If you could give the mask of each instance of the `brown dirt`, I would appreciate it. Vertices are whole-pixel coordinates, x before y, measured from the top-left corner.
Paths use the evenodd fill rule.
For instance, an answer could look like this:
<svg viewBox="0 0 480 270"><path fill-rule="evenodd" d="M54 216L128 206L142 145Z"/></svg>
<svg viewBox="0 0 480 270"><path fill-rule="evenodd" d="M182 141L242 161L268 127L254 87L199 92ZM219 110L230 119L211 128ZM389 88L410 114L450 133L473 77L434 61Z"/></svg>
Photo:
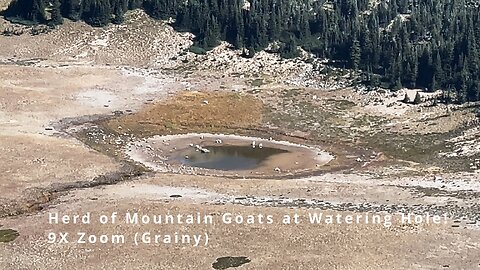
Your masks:
<svg viewBox="0 0 480 270"><path fill-rule="evenodd" d="M93 61L97 64L124 65L144 67L155 62L164 65L168 60L177 55L191 44L189 35L176 32L164 22L155 20L146 15L142 10L129 11L125 16L125 23L121 25L109 25L105 27L92 27L83 22L75 22L65 19L63 25L46 34L31 36L29 27L13 25L0 16L0 30L11 27L23 29L24 34L17 36L5 37L1 36L0 59L13 57L24 58L42 58L73 63L89 63Z"/></svg>
<svg viewBox="0 0 480 270"><path fill-rule="evenodd" d="M195 200L195 194L188 198L171 199L165 196L176 193L168 188L181 182L188 187L197 184L208 190L212 186L233 196L264 194L267 188L275 192L297 192L312 186L314 194L328 193L320 183L269 181L257 186L258 181L243 181L214 178L166 176L146 181L151 185L143 187L141 182L73 192L54 208L34 215L4 219L3 224L20 232L20 236L13 242L0 246L0 251L5 258L17 258L0 261L0 267L7 269L65 269L70 268L95 269L210 269L216 258L226 256L248 256L252 261L239 269L440 269L446 265L453 269L475 269L479 263L474 259L478 251L478 233L442 225L405 226L398 224L388 228L378 225L311 225L304 222L297 225L283 225L278 222L285 215L299 214L302 218L314 210L256 206L252 207L228 204L224 205L215 205ZM117 211L121 217L126 211L139 211L146 214L188 214L192 213L213 214L218 221L224 213L247 215L273 215L275 224L232 225L217 223L213 225L129 225L122 223L101 225L95 219L91 225L48 225L48 212L57 212L61 214L67 214L91 212L93 217ZM193 234L208 233L211 241L207 247L156 244L135 246L132 242L133 234L147 232L159 234L168 234L176 232ZM68 232L70 241L75 240L76 233L82 231L92 234L124 234L128 242L122 245L104 244L46 244L46 235L50 232ZM346 187L342 189L335 188L337 196L356 196ZM324 211L325 214L348 214L348 212ZM161 196L163 185L167 185L165 195ZM380 188L377 195L387 198ZM363 196L363 189L357 189L357 195Z"/></svg>
<svg viewBox="0 0 480 270"><path fill-rule="evenodd" d="M12 199L20 195L24 189L29 188L49 185L53 183L65 183L94 178L96 176L106 171L111 171L117 169L116 165L112 163L111 159L107 157L94 152L70 139L51 138L42 136L18 136L0 136L1 140L0 149L0 159L4 161L0 163L0 170L2 173L0 176L0 183L1 191L0 198L7 198Z"/></svg>

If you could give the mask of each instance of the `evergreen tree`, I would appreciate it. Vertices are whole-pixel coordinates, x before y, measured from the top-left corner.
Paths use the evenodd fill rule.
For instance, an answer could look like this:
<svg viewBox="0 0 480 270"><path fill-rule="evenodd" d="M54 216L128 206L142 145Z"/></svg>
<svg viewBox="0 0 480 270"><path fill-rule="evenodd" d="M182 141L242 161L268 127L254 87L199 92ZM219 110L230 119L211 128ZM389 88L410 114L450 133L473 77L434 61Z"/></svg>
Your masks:
<svg viewBox="0 0 480 270"><path fill-rule="evenodd" d="M82 11L81 16L83 20L90 24L94 26L103 26L107 25L110 21L112 14L109 0L85 0L81 2L81 9Z"/></svg>
<svg viewBox="0 0 480 270"><path fill-rule="evenodd" d="M281 57L286 58L293 58L298 56L300 54L299 53L296 42L293 36L289 34L288 38L280 52Z"/></svg>
<svg viewBox="0 0 480 270"><path fill-rule="evenodd" d="M418 105L419 104L422 102L422 98L421 97L420 92L417 92L414 99L413 103Z"/></svg>
<svg viewBox="0 0 480 270"><path fill-rule="evenodd" d="M361 55L360 45L358 40L355 38L352 42L351 48L350 51L350 60L351 66L354 70L358 70L360 65Z"/></svg>
<svg viewBox="0 0 480 270"><path fill-rule="evenodd" d="M74 21L80 20L81 18L82 10L82 6L80 0L62 0L61 3L61 8L60 6L61 13L64 18L68 18Z"/></svg>
<svg viewBox="0 0 480 270"><path fill-rule="evenodd" d="M113 9L113 13L114 17L112 20L112 22L116 24L120 24L123 23L124 19L124 14L128 6L127 2L125 1L117 1L119 2L114 2Z"/></svg>
<svg viewBox="0 0 480 270"><path fill-rule="evenodd" d="M8 8L4 14L8 17L18 17L36 24L37 23L42 23L46 22L45 6L45 2L42 0L15 0L10 3Z"/></svg>
<svg viewBox="0 0 480 270"><path fill-rule="evenodd" d="M63 17L61 13L60 7L60 1L58 0L53 0L52 7L50 23L54 25L59 25L63 24Z"/></svg>

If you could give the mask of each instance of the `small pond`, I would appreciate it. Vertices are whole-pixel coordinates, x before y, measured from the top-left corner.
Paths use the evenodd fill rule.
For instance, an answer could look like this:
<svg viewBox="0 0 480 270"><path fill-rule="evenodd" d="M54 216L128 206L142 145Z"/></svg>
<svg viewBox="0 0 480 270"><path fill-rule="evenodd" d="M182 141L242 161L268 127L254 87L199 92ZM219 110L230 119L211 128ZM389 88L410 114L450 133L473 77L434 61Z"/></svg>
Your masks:
<svg viewBox="0 0 480 270"><path fill-rule="evenodd" d="M249 146L221 145L216 146L209 146L203 147L209 150L209 153L204 153L192 147L180 152L176 157L175 160L187 166L194 167L227 171L234 170L245 170L254 169L260 166L262 162L275 155L289 152L289 151L277 148L267 147L262 148Z"/></svg>

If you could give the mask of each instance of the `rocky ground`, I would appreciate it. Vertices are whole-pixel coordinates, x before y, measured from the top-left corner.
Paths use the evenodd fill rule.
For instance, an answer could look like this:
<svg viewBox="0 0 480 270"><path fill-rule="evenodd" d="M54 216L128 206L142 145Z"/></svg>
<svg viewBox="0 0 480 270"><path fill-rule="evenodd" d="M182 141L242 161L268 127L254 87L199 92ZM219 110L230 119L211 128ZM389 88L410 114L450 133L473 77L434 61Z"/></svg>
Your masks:
<svg viewBox="0 0 480 270"><path fill-rule="evenodd" d="M48 33L32 36L26 28L21 36L0 36L0 169L0 269L226 269L231 266L240 269L480 269L480 204L480 158L478 122L474 106L418 105L402 103L406 92L371 91L351 86L351 72L326 66L323 60L310 61L307 53L299 60L280 60L276 55L263 52L250 59L239 57L240 52L229 50L224 44L203 56L184 51L192 43L190 34L176 32L164 22L157 22L136 11L128 14L126 25L93 28L81 23L69 23ZM314 173L262 178L156 172L130 158L125 150L128 145L156 135L186 134L191 132L220 133L267 138L315 147L335 157ZM185 214L201 212L215 217L215 224L133 225L124 222L101 224L96 220L89 224L49 224L50 213L98 215L136 211L149 215L166 213ZM393 224L309 224L282 224L281 217L297 213L301 218L320 211L326 214L394 216ZM161 234L196 234L210 237L208 245L151 243L136 245L131 241L136 234L146 232ZM112 234L122 234L128 240L123 244L78 243L78 232L114 239ZM402 224L402 213L422 216L447 214L448 218L440 224ZM253 224L227 224L221 220L225 213L244 216L255 215ZM52 233L58 238L60 233L69 232L69 243L48 243ZM260 224L258 214L274 216L272 224ZM20 28L2 20L0 28Z"/></svg>

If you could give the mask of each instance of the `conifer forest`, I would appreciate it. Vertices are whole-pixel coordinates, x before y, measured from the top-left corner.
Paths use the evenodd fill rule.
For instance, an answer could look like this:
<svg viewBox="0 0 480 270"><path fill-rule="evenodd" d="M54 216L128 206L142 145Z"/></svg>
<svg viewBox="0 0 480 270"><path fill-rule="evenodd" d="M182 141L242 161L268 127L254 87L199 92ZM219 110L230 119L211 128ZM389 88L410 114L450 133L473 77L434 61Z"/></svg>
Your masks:
<svg viewBox="0 0 480 270"><path fill-rule="evenodd" d="M244 49L246 57L254 55L256 51L264 49L272 42L279 41L281 45L278 51L285 58L297 57L299 47L321 58L329 59L344 67L359 71L365 83L372 86L380 85L394 90L402 88L423 88L429 91L444 90L444 102L467 102L480 100L480 2L473 0L391 0L387 1L357 0L250 0L188 0L184 1L170 0L15 0L4 13L7 18L53 25L63 24L64 17L74 21L82 20L91 25L100 27L111 23L122 24L125 11L140 8L155 19L174 18L173 25L177 30L191 32L196 35L195 46L209 50L222 41L227 41L238 49Z"/></svg>

